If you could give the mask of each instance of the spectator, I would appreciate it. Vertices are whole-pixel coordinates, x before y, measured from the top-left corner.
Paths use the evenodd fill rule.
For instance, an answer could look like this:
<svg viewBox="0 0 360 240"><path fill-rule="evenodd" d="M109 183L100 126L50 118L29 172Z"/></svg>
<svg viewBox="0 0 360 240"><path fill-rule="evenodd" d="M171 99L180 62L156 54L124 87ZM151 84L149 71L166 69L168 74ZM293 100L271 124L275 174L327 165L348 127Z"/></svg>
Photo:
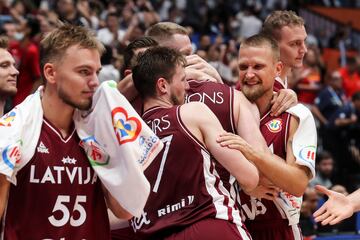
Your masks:
<svg viewBox="0 0 360 240"><path fill-rule="evenodd" d="M318 155L316 159L316 175L314 179L310 181L309 186L313 187L316 185L321 185L330 188L333 184L331 180L334 168L334 161L331 154L327 151L323 151L318 154Z"/></svg>
<svg viewBox="0 0 360 240"><path fill-rule="evenodd" d="M102 69L100 70L98 78L100 83L107 80L113 80L117 82L119 81L120 77L120 73L118 69L116 69L112 63L113 63L113 49L109 46L105 45L105 51L101 58Z"/></svg>
<svg viewBox="0 0 360 240"><path fill-rule="evenodd" d="M14 57L17 63L20 73L18 79L18 91L13 100L13 104L16 105L20 103L31 93L35 91L42 82L40 77L39 56L39 49L37 43L34 42L34 39L40 31L40 23L34 16L28 16L25 18L25 22L20 25L20 28L17 34L17 42L13 42L10 46L10 51Z"/></svg>
<svg viewBox="0 0 360 240"><path fill-rule="evenodd" d="M351 97L355 92L360 90L360 77L358 69L359 69L359 63L358 59L353 57L349 57L347 60L347 64L345 67L341 67L339 71L343 79L343 86L345 93L348 98L352 98Z"/></svg>
<svg viewBox="0 0 360 240"><path fill-rule="evenodd" d="M125 31L121 29L120 28L120 24L118 15L116 12L112 12L107 14L106 19L106 25L105 27L98 30L97 35L98 39L105 45L113 46L114 47L119 44L120 41L121 43L124 37L125 33Z"/></svg>
<svg viewBox="0 0 360 240"><path fill-rule="evenodd" d="M310 240L315 239L316 235L317 226L313 218L312 214L316 211L319 198L317 193L314 188L310 187L307 187L304 193L303 198L303 203L301 207L300 220L299 224L304 237L304 240Z"/></svg>

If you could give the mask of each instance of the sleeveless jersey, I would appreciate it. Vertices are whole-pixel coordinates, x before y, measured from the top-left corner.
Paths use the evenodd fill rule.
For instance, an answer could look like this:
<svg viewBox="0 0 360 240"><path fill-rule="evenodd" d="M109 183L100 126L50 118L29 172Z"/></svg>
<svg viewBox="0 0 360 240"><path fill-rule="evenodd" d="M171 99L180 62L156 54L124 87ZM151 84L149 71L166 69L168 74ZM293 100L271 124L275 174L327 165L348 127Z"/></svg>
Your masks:
<svg viewBox="0 0 360 240"><path fill-rule="evenodd" d="M50 239L59 240L84 239L89 240L110 239L110 231L105 201L100 182L89 163L83 150L79 145L79 138L74 130L66 139L62 138L58 130L44 119L38 143L34 155L27 165L20 170L17 175L17 186L11 185L5 218L4 239L17 240L25 239L29 240Z"/></svg>
<svg viewBox="0 0 360 240"><path fill-rule="evenodd" d="M282 158L282 159L286 159L286 147L288 135L290 119L291 115L286 112L282 113L280 116L276 117L271 116L269 111L260 121L260 129L263 136L266 141L267 145L273 153ZM279 219L286 219L283 211L276 206L273 201L262 199L260 200L253 197L248 196L242 191L240 192L242 211L243 216L246 219L245 224L248 221L254 222L271 221Z"/></svg>
<svg viewBox="0 0 360 240"><path fill-rule="evenodd" d="M225 131L229 132L236 133L234 122L233 114L234 90L230 87L226 85L213 82L209 82L193 80L188 81L190 88L187 92L186 98L185 102L202 102L209 107L219 120L221 124Z"/></svg>
<svg viewBox="0 0 360 240"><path fill-rule="evenodd" d="M230 87L226 85L213 82L192 80L188 81L190 88L187 92L186 98L186 102L202 102L209 107L216 116L220 122L224 130L236 134L236 128L234 125L233 109L234 101L234 90ZM217 164L216 169L219 174L222 181L225 187L232 195L233 199L238 199L238 191L237 187L236 180L221 164Z"/></svg>
<svg viewBox="0 0 360 240"><path fill-rule="evenodd" d="M274 92L277 92L282 89L286 89L287 87L287 77L285 80L285 85L283 82L281 78L280 77L276 77L274 82L273 89Z"/></svg>
<svg viewBox="0 0 360 240"><path fill-rule="evenodd" d="M179 114L180 106L175 106L170 108L155 107L146 111L143 116L144 121L150 126L155 133L164 143L164 147L162 151L144 172L151 185L150 195L141 218L132 218L131 223L134 230L141 238L158 239L182 229L206 218L214 218L221 219L236 223L240 228L245 240L247 235L246 231L242 228L242 224L239 211L234 207L235 203L231 198L229 193L224 187L215 168L217 162L213 160L210 154L204 147L187 129L183 124Z"/></svg>

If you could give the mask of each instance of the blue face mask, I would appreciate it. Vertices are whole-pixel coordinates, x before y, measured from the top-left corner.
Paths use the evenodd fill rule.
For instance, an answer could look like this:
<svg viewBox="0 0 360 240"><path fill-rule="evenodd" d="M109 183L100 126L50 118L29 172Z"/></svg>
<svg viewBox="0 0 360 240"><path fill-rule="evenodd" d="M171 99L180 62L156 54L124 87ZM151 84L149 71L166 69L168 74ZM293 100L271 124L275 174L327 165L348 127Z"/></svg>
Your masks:
<svg viewBox="0 0 360 240"><path fill-rule="evenodd" d="M16 32L14 35L14 39L18 41L21 41L24 37L24 33L20 32Z"/></svg>

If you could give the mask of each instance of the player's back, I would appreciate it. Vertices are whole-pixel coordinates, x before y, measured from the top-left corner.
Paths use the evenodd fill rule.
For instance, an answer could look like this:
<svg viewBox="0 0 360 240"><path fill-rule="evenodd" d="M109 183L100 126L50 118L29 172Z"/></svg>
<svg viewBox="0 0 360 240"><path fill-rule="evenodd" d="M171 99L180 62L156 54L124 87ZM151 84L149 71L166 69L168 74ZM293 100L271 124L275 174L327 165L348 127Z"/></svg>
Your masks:
<svg viewBox="0 0 360 240"><path fill-rule="evenodd" d="M38 143L33 158L17 173L17 185L10 188L9 199L5 219L5 230L4 239L24 239L28 240L35 239L110 239L110 232L105 201L100 182L90 165L83 150L79 146L79 139L74 129L69 137L63 138L58 130L44 119Z"/></svg>
<svg viewBox="0 0 360 240"><path fill-rule="evenodd" d="M188 80L190 88L187 92L186 98L186 102L202 102L208 106L216 116L219 120L221 124L225 131L229 132L236 133L234 123L233 109L234 101L234 90L230 87L224 84L206 81Z"/></svg>
<svg viewBox="0 0 360 240"><path fill-rule="evenodd" d="M142 217L132 220L132 227L143 237L148 237L151 239L159 239L164 236L180 230L205 218L215 218L227 220L238 223L241 227L241 221L238 210L234 209L234 201L229 197L229 193L223 186L215 169L216 162L211 157L207 150L189 131L182 122L180 115L180 106L176 106L171 108L165 108L157 107L147 110L142 117L164 143L164 149L144 172L151 185L151 192Z"/></svg>

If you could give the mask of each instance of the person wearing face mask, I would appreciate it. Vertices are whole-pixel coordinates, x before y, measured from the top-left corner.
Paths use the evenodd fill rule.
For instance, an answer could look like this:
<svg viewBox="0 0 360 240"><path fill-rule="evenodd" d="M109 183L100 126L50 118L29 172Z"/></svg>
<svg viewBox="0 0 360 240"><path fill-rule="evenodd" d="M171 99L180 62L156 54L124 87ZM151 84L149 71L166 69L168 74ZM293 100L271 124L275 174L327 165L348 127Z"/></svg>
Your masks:
<svg viewBox="0 0 360 240"><path fill-rule="evenodd" d="M41 83L40 75L39 60L39 49L37 45L34 41L34 37L38 34L40 30L40 26L39 22L35 17L27 16L24 23L20 24L19 31L13 36L16 40L9 45L9 50L14 57L15 58L17 67L20 73L18 79L17 87L18 89L17 93L13 99L13 104L14 106L22 102L30 93L34 92Z"/></svg>

